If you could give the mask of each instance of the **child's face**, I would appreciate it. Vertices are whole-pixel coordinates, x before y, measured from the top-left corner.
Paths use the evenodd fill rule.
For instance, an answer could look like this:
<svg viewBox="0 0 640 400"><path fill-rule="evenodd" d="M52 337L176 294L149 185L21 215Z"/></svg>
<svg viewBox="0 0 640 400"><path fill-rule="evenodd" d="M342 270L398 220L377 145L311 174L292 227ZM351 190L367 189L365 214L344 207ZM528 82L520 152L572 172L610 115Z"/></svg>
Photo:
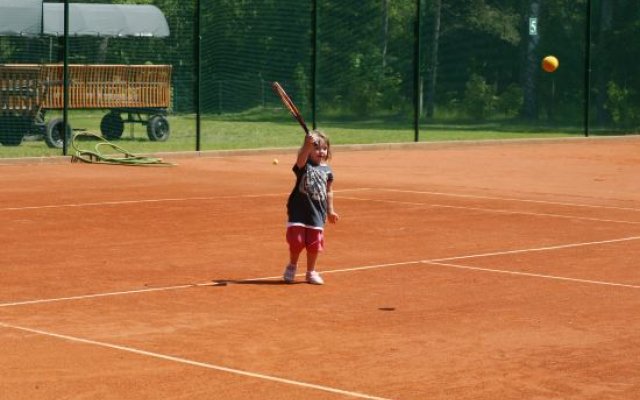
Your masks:
<svg viewBox="0 0 640 400"><path fill-rule="evenodd" d="M311 152L309 157L314 164L318 164L326 162L328 154L328 147L326 142L321 138L316 136L315 141L314 150Z"/></svg>

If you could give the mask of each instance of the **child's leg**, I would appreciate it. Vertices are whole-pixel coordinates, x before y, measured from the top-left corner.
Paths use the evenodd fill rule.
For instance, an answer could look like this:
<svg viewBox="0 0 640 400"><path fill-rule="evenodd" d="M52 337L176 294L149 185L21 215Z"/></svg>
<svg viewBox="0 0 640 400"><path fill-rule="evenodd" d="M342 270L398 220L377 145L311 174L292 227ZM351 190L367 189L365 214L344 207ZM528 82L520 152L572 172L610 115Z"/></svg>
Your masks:
<svg viewBox="0 0 640 400"><path fill-rule="evenodd" d="M286 237L289 247L290 261L290 265L296 266L298 262L300 254L305 248L305 228L297 226L292 226L287 228Z"/></svg>
<svg viewBox="0 0 640 400"><path fill-rule="evenodd" d="M308 229L307 232L306 242L307 258L307 265L306 282L313 284L320 285L324 284L324 280L322 278L315 270L319 253L324 249L324 237L322 231L318 230Z"/></svg>
<svg viewBox="0 0 640 400"><path fill-rule="evenodd" d="M316 251L307 251L307 272L315 271L315 267L316 263L319 253Z"/></svg>
<svg viewBox="0 0 640 400"><path fill-rule="evenodd" d="M290 250L290 262L285 268L283 275L283 280L287 283L293 283L295 280L298 258L299 260L300 251Z"/></svg>
<svg viewBox="0 0 640 400"><path fill-rule="evenodd" d="M290 249L290 260L289 264L292 265L297 265L299 259L300 253L301 255L301 250L296 250Z"/></svg>
<svg viewBox="0 0 640 400"><path fill-rule="evenodd" d="M319 252L315 251L310 251L307 248L307 264L306 281L311 284L320 285L324 284L324 281L318 272L315 271L315 266Z"/></svg>
<svg viewBox="0 0 640 400"><path fill-rule="evenodd" d="M286 237L289 245L289 252L290 260L288 265L286 266L283 274L283 278L286 283L293 283L295 280L297 265L300 254L305 247L304 238L304 228L292 226L287 229Z"/></svg>
<svg viewBox="0 0 640 400"><path fill-rule="evenodd" d="M306 239L307 263L307 271L310 272L315 270L316 263L319 253L324 250L324 236L322 231L313 229L307 229L306 234Z"/></svg>
<svg viewBox="0 0 640 400"><path fill-rule="evenodd" d="M292 226L287 229L287 241L289 245L290 262L285 269L283 276L285 283L293 283L295 279L295 273L301 252L306 248L307 254L307 270L306 279L308 283L321 285L325 282L315 270L316 262L319 254L324 248L324 239L323 232L319 230L296 226Z"/></svg>

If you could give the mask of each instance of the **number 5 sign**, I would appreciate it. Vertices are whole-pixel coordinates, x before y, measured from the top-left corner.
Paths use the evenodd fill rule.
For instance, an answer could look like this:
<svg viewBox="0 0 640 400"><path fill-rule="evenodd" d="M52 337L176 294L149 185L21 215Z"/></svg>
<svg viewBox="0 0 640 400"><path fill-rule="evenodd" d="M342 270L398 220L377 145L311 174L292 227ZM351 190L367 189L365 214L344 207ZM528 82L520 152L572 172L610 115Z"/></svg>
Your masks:
<svg viewBox="0 0 640 400"><path fill-rule="evenodd" d="M538 33L538 21L537 17L530 17L529 20L529 35L532 36L536 36Z"/></svg>

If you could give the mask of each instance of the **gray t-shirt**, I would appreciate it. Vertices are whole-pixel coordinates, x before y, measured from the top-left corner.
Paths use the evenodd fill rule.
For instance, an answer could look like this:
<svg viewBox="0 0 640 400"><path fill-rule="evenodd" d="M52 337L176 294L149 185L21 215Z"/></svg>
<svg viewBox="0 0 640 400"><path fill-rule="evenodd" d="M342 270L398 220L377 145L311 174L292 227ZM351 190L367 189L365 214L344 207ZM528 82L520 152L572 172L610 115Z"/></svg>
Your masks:
<svg viewBox="0 0 640 400"><path fill-rule="evenodd" d="M296 183L290 195L287 203L288 219L288 226L302 226L322 230L326 221L327 213L327 183L334 180L332 169L327 165L315 165L309 162L301 168L294 164L293 171L296 176Z"/></svg>

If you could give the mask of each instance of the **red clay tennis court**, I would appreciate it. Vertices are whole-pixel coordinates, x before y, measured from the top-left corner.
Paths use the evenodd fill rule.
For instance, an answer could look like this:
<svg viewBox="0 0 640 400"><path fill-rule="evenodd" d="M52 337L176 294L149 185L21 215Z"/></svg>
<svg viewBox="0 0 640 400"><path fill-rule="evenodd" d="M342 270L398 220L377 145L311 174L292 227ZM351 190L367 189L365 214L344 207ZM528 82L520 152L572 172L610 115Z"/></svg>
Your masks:
<svg viewBox="0 0 640 400"><path fill-rule="evenodd" d="M0 261L0 397L6 399L630 399L640 397L640 272L640 140L621 138L441 144L334 149L335 204L342 221L327 228L327 249L317 264L327 283L323 286L281 284L281 272L288 258L284 232L286 198L293 183L292 164L296 149L211 157L175 158L176 167L133 167L62 163L0 166L0 215L2 254Z"/></svg>

